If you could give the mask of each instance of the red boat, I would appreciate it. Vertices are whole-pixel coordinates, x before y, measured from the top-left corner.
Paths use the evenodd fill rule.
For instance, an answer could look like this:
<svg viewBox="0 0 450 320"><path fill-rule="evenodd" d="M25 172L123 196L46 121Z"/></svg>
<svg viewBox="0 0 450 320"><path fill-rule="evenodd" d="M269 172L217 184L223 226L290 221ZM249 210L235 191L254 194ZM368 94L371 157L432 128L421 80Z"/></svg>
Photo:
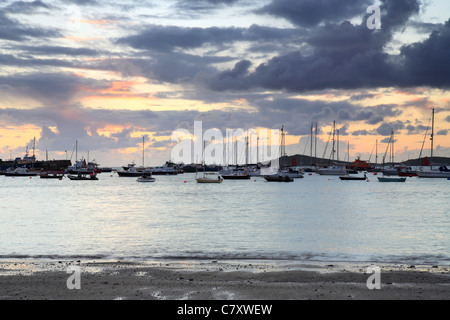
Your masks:
<svg viewBox="0 0 450 320"><path fill-rule="evenodd" d="M360 160L358 157L355 161L348 165L348 168L353 170L362 171L370 171L374 168L366 161Z"/></svg>

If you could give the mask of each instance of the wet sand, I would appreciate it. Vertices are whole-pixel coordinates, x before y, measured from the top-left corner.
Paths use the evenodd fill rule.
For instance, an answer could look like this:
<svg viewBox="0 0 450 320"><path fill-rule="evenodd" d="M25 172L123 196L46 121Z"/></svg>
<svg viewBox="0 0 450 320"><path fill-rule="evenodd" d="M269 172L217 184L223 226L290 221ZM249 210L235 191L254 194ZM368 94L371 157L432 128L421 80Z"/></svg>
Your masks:
<svg viewBox="0 0 450 320"><path fill-rule="evenodd" d="M0 300L144 300L321 300L450 300L450 266L440 266L380 265L380 289L368 289L367 282L372 273L367 273L367 267L371 264L340 264L285 262L243 261L156 261L140 262L118 261L47 261L28 260L24 261L0 261ZM80 278L75 278L78 271ZM81 289L75 288L78 283Z"/></svg>

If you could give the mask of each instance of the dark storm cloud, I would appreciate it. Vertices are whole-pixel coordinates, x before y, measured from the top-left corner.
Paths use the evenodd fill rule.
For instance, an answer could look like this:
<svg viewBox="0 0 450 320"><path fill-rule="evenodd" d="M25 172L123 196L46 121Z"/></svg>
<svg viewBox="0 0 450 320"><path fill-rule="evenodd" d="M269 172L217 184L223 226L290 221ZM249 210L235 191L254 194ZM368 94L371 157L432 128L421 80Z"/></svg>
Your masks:
<svg viewBox="0 0 450 320"><path fill-rule="evenodd" d="M183 73L183 79L215 91L241 91L254 89L285 90L291 92L306 92L310 90L375 88L384 87L402 87L427 86L445 88L450 87L450 66L448 62L450 38L450 21L443 25L434 25L435 30L427 40L401 48L400 54L396 55L386 53L384 48L392 41L394 33L402 30L420 10L419 0L381 0L382 25L381 30L370 30L366 25L366 21L370 14L366 13L368 1L293 1L284 0L272 2L257 12L279 16L292 15L291 20L296 22L297 28L283 29L253 25L247 28L226 27L190 28L175 26L150 25L133 35L123 37L117 40L117 44L128 45L135 49L149 51L149 62L139 62L144 65L148 79L179 83L180 76L174 76L178 70L190 70ZM185 56L181 59L164 55L185 50L203 48L218 53L235 45L242 40L250 43L250 52L254 54L271 52L270 48L279 52L265 62L255 65L251 56L243 58L235 57L236 64L228 70L218 71L211 61L203 60L208 56L197 56L197 65L190 63L195 59ZM363 18L360 25L341 20L357 16ZM173 64L167 62L172 60Z"/></svg>
<svg viewBox="0 0 450 320"><path fill-rule="evenodd" d="M0 65L12 66L27 67L39 68L52 67L72 67L74 66L72 62L56 59L37 59L33 57L29 56L28 57L20 58L10 54L0 54Z"/></svg>
<svg viewBox="0 0 450 320"><path fill-rule="evenodd" d="M296 51L274 57L256 67L253 72L237 75L232 83L225 75L231 71L221 72L207 82L212 90L247 90L251 88L260 88L298 92L304 92L309 90L366 88L427 86L445 88L450 87L450 65L447 60L450 55L450 20L433 32L425 41L402 47L399 55L387 54L383 48L391 41L394 32L404 27L410 18L419 12L419 2L414 0L384 0L381 5L382 17L382 30L371 30L367 28L365 18L359 26L346 21L339 23L330 23L312 28L306 41L313 49L313 53L308 56Z"/></svg>
<svg viewBox="0 0 450 320"><path fill-rule="evenodd" d="M422 125L417 125L415 126L411 124L409 124L404 128L407 130L407 134L421 134L426 132L431 129L430 128L426 126Z"/></svg>
<svg viewBox="0 0 450 320"><path fill-rule="evenodd" d="M418 14L420 10L420 0L381 0L381 4L380 8L382 12L382 28L388 28L390 31L394 28L403 27L408 21L411 17Z"/></svg>
<svg viewBox="0 0 450 320"><path fill-rule="evenodd" d="M43 9L50 9L51 7L44 2L40 0L36 0L31 2L21 1L16 1L7 6L6 6L4 10L9 13L24 14L31 14L42 11L40 10Z"/></svg>
<svg viewBox="0 0 450 320"><path fill-rule="evenodd" d="M299 118L301 117L315 121L330 122L334 120L339 122L360 121L373 125L380 123L391 117L395 117L401 115L402 111L398 109L398 105L387 105L363 106L350 103L346 101L333 102L329 102L322 100L315 100L280 98L282 99L263 100L255 103L260 113L265 114L282 113L287 118ZM299 132L294 130L295 134ZM396 128L401 129L397 125Z"/></svg>
<svg viewBox="0 0 450 320"><path fill-rule="evenodd" d="M220 28L216 27L204 28L186 28L175 26L151 26L146 30L136 35L123 38L118 40L118 43L124 43L128 44L134 48L139 49L163 51L169 51L176 48L183 49L191 49L200 47L206 44L220 45L226 43L231 43L240 37L244 29L236 28Z"/></svg>
<svg viewBox="0 0 450 320"><path fill-rule="evenodd" d="M368 131L364 129L362 130L357 130L352 132L352 135L355 136L365 136L373 134Z"/></svg>
<svg viewBox="0 0 450 320"><path fill-rule="evenodd" d="M236 58L228 55L216 55L220 51L228 48L234 43L240 41L247 41L251 43L266 44L273 46L276 42L281 45L298 42L299 34L296 29L282 29L253 25L248 28L236 28L232 27L226 28L213 27L209 28L186 28L175 26L157 26L151 25L134 35L121 38L117 40L117 44L125 44L142 51L135 53L133 57L119 61L110 61L110 67L124 69L124 75L141 75L153 80L174 83L178 83L185 79L193 84L208 81L211 75L217 74L217 69L213 64L237 60ZM237 64L235 68L219 76L222 82L231 79L228 85L232 85L237 72L244 72L243 66L249 67L249 61L244 61ZM205 48L209 51L202 55L197 55L185 53L186 49ZM100 69L102 65L108 68L108 63L98 63Z"/></svg>
<svg viewBox="0 0 450 320"><path fill-rule="evenodd" d="M282 29L253 25L248 28L226 27L228 28L214 27L204 28L196 27L188 28L184 27L152 25L134 35L129 36L118 39L117 43L122 44L126 44L136 49L168 52L177 49L181 50L198 48L207 45L221 46L239 41L277 41L290 38L298 37L298 31L294 29Z"/></svg>
<svg viewBox="0 0 450 320"><path fill-rule="evenodd" d="M405 124L402 121L398 120L397 121L391 122L387 122L382 124L377 128L376 129L377 134L384 136L388 136L391 135L392 131L394 131L394 133L405 128Z"/></svg>
<svg viewBox="0 0 450 320"><path fill-rule="evenodd" d="M31 38L37 38L56 37L61 35L57 30L45 29L20 23L19 21L9 17L2 8L0 11L0 39L14 41L24 41Z"/></svg>
<svg viewBox="0 0 450 320"><path fill-rule="evenodd" d="M57 46L53 46L47 45L37 46L21 45L14 48L25 51L28 53L38 55L56 55L79 56L97 56L101 53L95 49L85 48L77 48Z"/></svg>
<svg viewBox="0 0 450 320"><path fill-rule="evenodd" d="M233 58L216 56L201 56L186 54L179 52L170 52L168 53L159 52L150 54L145 53L133 58L112 59L108 59L98 62L91 63L85 67L96 70L108 70L121 73L125 77L129 77L140 76L145 77L154 82L180 83L187 82L192 85L197 75L201 73L210 74L214 74L217 70L210 64L225 62L232 60Z"/></svg>
<svg viewBox="0 0 450 320"><path fill-rule="evenodd" d="M401 55L405 58L405 68L409 77L411 85L423 86L430 86L440 88L449 88L450 84L450 65L449 61L450 53L450 18L440 29L432 32L428 39L420 43L404 46L401 51Z"/></svg>
<svg viewBox="0 0 450 320"><path fill-rule="evenodd" d="M295 0L276 0L256 11L259 13L278 16L286 19L296 25L307 27L314 27L321 23L338 22L359 15L366 10L372 1L366 0L348 0L344 1L340 0L305 0L301 1Z"/></svg>
<svg viewBox="0 0 450 320"><path fill-rule="evenodd" d="M76 5L87 6L96 6L100 5L100 2L96 0L63 0L64 3Z"/></svg>
<svg viewBox="0 0 450 320"><path fill-rule="evenodd" d="M229 5L237 3L240 0L203 0L203 2L205 2L213 4L225 4ZM197 1L200 2L202 2L202 0Z"/></svg>
<svg viewBox="0 0 450 320"><path fill-rule="evenodd" d="M65 103L70 101L77 94L86 90L106 89L110 86L110 81L102 81L79 77L73 74L67 73L26 73L7 76L0 76L0 87L7 87L10 93L20 97L26 97L38 100L44 104L49 103Z"/></svg>
<svg viewBox="0 0 450 320"><path fill-rule="evenodd" d="M177 11L187 12L191 12L192 15L199 12L204 13L219 9L227 6L236 4L240 0L200 0L192 1L178 0L175 5Z"/></svg>

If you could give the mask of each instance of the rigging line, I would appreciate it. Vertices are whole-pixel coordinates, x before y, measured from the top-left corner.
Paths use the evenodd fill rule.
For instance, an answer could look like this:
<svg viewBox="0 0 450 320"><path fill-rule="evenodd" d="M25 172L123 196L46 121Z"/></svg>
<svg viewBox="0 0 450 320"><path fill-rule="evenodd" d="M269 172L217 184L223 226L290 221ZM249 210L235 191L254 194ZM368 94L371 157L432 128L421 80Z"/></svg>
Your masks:
<svg viewBox="0 0 450 320"><path fill-rule="evenodd" d="M308 145L310 136L309 134L305 145L305 147L303 153L304 156L306 153L306 149Z"/></svg>
<svg viewBox="0 0 450 320"><path fill-rule="evenodd" d="M423 142L421 148L420 154L419 155L419 159L421 158L423 149L425 142L428 132L430 126L431 118L432 117L430 117L427 127L424 137Z"/></svg>
<svg viewBox="0 0 450 320"><path fill-rule="evenodd" d="M70 161L72 161L72 158L76 147L74 146L70 157ZM77 161L77 159L74 160Z"/></svg>
<svg viewBox="0 0 450 320"><path fill-rule="evenodd" d="M385 162L386 156L392 141L393 135L392 137L393 132L391 132L391 135L387 145L385 153L383 157L383 164L385 164Z"/></svg>
<svg viewBox="0 0 450 320"><path fill-rule="evenodd" d="M371 159L374 149L375 149L375 145L374 145L368 160L369 164Z"/></svg>
<svg viewBox="0 0 450 320"><path fill-rule="evenodd" d="M326 144L325 149L323 154L322 159L325 159L325 157L328 146L332 133L332 130L328 136L328 140Z"/></svg>

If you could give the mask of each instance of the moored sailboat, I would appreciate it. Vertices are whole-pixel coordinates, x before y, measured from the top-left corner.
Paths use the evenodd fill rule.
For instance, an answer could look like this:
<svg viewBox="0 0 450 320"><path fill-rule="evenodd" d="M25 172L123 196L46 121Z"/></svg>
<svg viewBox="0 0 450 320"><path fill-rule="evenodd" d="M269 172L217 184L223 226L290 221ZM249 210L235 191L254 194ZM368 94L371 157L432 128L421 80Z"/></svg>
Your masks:
<svg viewBox="0 0 450 320"><path fill-rule="evenodd" d="M156 180L157 179L150 176L146 175L142 176L137 179L137 182L155 182Z"/></svg>
<svg viewBox="0 0 450 320"><path fill-rule="evenodd" d="M360 180L362 181L367 179L367 177L365 173L364 172L364 176L363 177L359 176L353 176L347 175L339 176L340 180Z"/></svg>
<svg viewBox="0 0 450 320"><path fill-rule="evenodd" d="M201 173L197 173L196 176L195 180L196 178L197 183L222 183L223 179L224 180L220 174L216 172L203 172Z"/></svg>
<svg viewBox="0 0 450 320"><path fill-rule="evenodd" d="M286 175L281 174L283 173L277 173L279 174L269 175L265 175L263 176L266 181L271 182L293 182L294 180L294 179Z"/></svg>
<svg viewBox="0 0 450 320"><path fill-rule="evenodd" d="M220 183L224 180L221 174L217 172L206 172L206 165L204 159L204 142L203 144L202 157L203 159L202 164L203 170L202 172L198 172L198 167L196 172L195 179L198 183Z"/></svg>
<svg viewBox="0 0 450 320"><path fill-rule="evenodd" d="M123 171L116 171L120 178L121 177L140 177L144 176L144 175L149 177L152 175L152 171L148 168L145 168L145 137L143 137L142 144L142 166L137 168L134 162L130 164L126 167L123 167Z"/></svg>
<svg viewBox="0 0 450 320"><path fill-rule="evenodd" d="M430 169L427 170L425 169L417 171L417 175L421 178L449 178L450 176L450 169L446 166L441 166L437 169L433 169L432 161L433 157L434 141L434 115L435 111L436 110L432 109L432 132L430 137L431 143L431 150L430 165Z"/></svg>

